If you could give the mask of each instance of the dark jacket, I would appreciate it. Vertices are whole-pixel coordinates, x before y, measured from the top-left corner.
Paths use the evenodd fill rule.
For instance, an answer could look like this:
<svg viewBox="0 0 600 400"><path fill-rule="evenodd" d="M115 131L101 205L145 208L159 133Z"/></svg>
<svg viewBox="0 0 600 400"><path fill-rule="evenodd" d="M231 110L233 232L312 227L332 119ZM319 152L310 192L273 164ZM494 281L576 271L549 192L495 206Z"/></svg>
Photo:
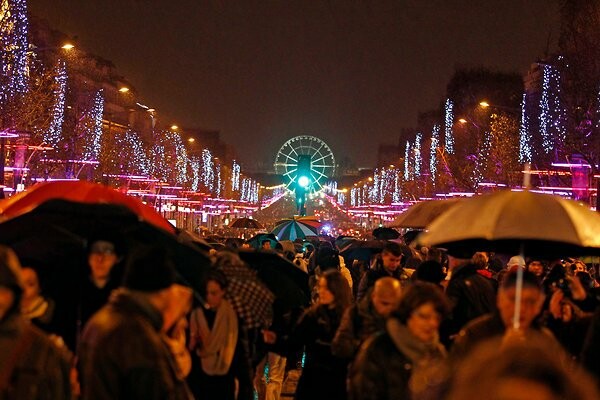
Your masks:
<svg viewBox="0 0 600 400"><path fill-rule="evenodd" d="M481 275L477 271L477 266L473 264L466 264L454 269L446 290L446 294L451 304L452 310L450 319L443 324L443 336L449 337L454 335L460 331L468 322L478 317L489 313L495 310L496 296L494 286L491 280Z"/></svg>
<svg viewBox="0 0 600 400"><path fill-rule="evenodd" d="M32 325L20 315L14 314L0 321L0 371L6 366L16 348L22 346L22 338L26 336L25 342L27 346L23 348L12 372L8 391L0 391L0 399L5 400L59 400L72 398L70 383L71 355L63 348L59 347L53 342L41 331Z"/></svg>
<svg viewBox="0 0 600 400"><path fill-rule="evenodd" d="M332 353L340 358L353 359L358 351L361 344L372 334L385 329L385 317L377 313L372 303L371 296L367 296L358 303L353 305L346 310L332 343Z"/></svg>
<svg viewBox="0 0 600 400"><path fill-rule="evenodd" d="M373 267L365 272L360 282L357 295L357 300L359 301L367 295L378 279L389 276L400 280L403 284L408 281L408 275L406 274L401 266L391 273L384 268L381 258L378 258Z"/></svg>
<svg viewBox="0 0 600 400"><path fill-rule="evenodd" d="M323 400L335 399L342 400L346 398L346 388L345 384L347 372L347 361L334 356L331 351L331 342L339 326L341 317L335 309L331 309L323 305L308 309L302 316L290 336L290 344L292 348L305 345L305 362L303 371L296 390L296 399Z"/></svg>
<svg viewBox="0 0 600 400"><path fill-rule="evenodd" d="M600 388L600 308L598 308L595 313L592 319L590 328L589 328L585 342L583 347L581 359L583 364L595 378Z"/></svg>
<svg viewBox="0 0 600 400"><path fill-rule="evenodd" d="M191 399L186 383L178 376L177 367L166 345L161 338L160 331L163 322L161 314L149 303L128 291L122 289L114 293L108 304L92 317L85 328L82 337L79 355L80 359L80 375L83 399Z"/></svg>
<svg viewBox="0 0 600 400"><path fill-rule="evenodd" d="M407 328L394 318L390 318L386 323L386 329L371 336L362 346L352 366L350 373L349 400L385 400L412 399L415 391L424 397L424 392L432 393L442 387L444 375L442 371L445 352L441 344L424 345L408 332ZM408 384L414 374L418 374L417 383L413 385ZM409 347L412 352L412 358L401 349Z"/></svg>
<svg viewBox="0 0 600 400"><path fill-rule="evenodd" d="M451 350L451 359L458 363L462 360L478 345L489 339L501 339L505 333L506 329L498 312L494 312L480 317L467 324L459 333L456 337ZM531 326L532 332L540 333L546 337L551 346L557 349L562 348L550 330L542 326L536 321Z"/></svg>

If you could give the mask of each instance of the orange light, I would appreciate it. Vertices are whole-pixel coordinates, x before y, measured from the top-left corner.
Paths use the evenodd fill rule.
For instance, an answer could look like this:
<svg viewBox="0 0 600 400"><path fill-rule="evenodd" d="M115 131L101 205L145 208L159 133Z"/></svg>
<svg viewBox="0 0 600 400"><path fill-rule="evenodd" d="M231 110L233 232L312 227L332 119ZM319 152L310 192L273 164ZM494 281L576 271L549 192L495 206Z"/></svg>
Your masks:
<svg viewBox="0 0 600 400"><path fill-rule="evenodd" d="M485 101L482 101L478 104L482 107L486 108L490 106L490 104L489 103Z"/></svg>
<svg viewBox="0 0 600 400"><path fill-rule="evenodd" d="M60 47L65 50L70 50L74 48L75 47L74 45L70 43L67 43L65 44L64 45Z"/></svg>
<svg viewBox="0 0 600 400"><path fill-rule="evenodd" d="M461 123L463 124L468 122L467 121L467 120L463 118L461 118L457 121Z"/></svg>
<svg viewBox="0 0 600 400"><path fill-rule="evenodd" d="M119 92L124 93L126 93L130 91L131 90L127 87L121 87L120 89L119 87Z"/></svg>

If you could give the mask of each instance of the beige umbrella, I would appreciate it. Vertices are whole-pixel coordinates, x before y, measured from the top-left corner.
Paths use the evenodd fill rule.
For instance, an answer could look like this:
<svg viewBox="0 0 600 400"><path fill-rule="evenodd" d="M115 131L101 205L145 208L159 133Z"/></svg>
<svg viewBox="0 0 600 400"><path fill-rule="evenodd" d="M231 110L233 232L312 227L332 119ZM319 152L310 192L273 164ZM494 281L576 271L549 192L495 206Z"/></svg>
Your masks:
<svg viewBox="0 0 600 400"><path fill-rule="evenodd" d="M509 254L519 254L522 248L527 256L541 256L549 258L568 255L587 254L600 254L600 214L592 211L585 205L556 196L525 191L511 191L507 190L467 199L454 206L426 227L428 231L422 235L420 242L425 245L459 249L492 250Z"/></svg>
<svg viewBox="0 0 600 400"><path fill-rule="evenodd" d="M395 219L389 226L393 228L404 228L423 229L438 217L453 206L463 199L454 198L456 199L436 200L430 200L422 201L412 205Z"/></svg>

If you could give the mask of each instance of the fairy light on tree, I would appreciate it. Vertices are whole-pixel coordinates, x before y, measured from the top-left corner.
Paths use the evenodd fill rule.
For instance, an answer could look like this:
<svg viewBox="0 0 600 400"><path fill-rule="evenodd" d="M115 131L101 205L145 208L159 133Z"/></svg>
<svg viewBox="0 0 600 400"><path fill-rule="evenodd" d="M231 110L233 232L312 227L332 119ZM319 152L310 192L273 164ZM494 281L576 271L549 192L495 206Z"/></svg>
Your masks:
<svg viewBox="0 0 600 400"><path fill-rule="evenodd" d="M221 167L220 163L216 163L215 166L215 174L216 178L215 191L215 195L218 199L219 198L221 197L222 189Z"/></svg>
<svg viewBox="0 0 600 400"><path fill-rule="evenodd" d="M28 61L27 54L29 46L28 41L28 24L26 0L0 0L0 43L3 51L1 56L3 81L5 82L0 92L2 97L2 103L9 101L15 97L23 94L27 91L28 79Z"/></svg>
<svg viewBox="0 0 600 400"><path fill-rule="evenodd" d="M407 140L405 149L404 170L404 180L406 181L410 180L411 176L410 175L410 142L408 141Z"/></svg>
<svg viewBox="0 0 600 400"><path fill-rule="evenodd" d="M208 191L212 193L214 189L214 167L213 160L211 152L207 149L203 149L201 154L202 160L202 182L204 186Z"/></svg>
<svg viewBox="0 0 600 400"><path fill-rule="evenodd" d="M54 96L54 102L51 114L51 120L48 129L43 136L43 142L55 148L62 139L62 128L64 120L65 105L67 82L67 76L66 67L64 61L59 61L55 69L55 75L54 79L55 83Z"/></svg>
<svg viewBox="0 0 600 400"><path fill-rule="evenodd" d="M125 133L124 140L125 147L121 148L125 150L123 160L124 172L131 172L148 176L150 168L149 169L150 163L139 134L133 130L129 130Z"/></svg>
<svg viewBox="0 0 600 400"><path fill-rule="evenodd" d="M521 105L521 117L519 137L519 163L532 162L532 154L531 139L529 129L529 118L526 111L527 107L527 94L524 92Z"/></svg>
<svg viewBox="0 0 600 400"><path fill-rule="evenodd" d="M486 131L484 135L484 139L479 148L477 157L475 161L475 167L473 171L473 176L472 180L475 187L477 187L479 183L483 181L483 171L485 171L486 166L489 155L492 142L492 134Z"/></svg>
<svg viewBox="0 0 600 400"><path fill-rule="evenodd" d="M453 125L454 121L453 110L453 102L449 99L447 99L445 105L445 149L448 154L454 154L454 144Z"/></svg>
<svg viewBox="0 0 600 400"><path fill-rule="evenodd" d="M431 180L433 185L435 186L437 174L437 151L439 143L440 126L436 124L433 126L431 139L430 154L430 163L429 167Z"/></svg>
<svg viewBox="0 0 600 400"><path fill-rule="evenodd" d="M163 132L167 144L172 148L175 165L175 180L177 184L184 184L188 179L187 173L188 157L187 151L179 133L169 130ZM171 162L167 162L168 168L173 170L172 159Z"/></svg>
<svg viewBox="0 0 600 400"><path fill-rule="evenodd" d="M545 64L543 67L543 74L542 95L540 101L540 131L542 139L542 146L545 153L548 154L554 150L556 146L564 142L566 135L565 123L566 115L566 111L562 108L560 99L561 97L561 82L560 73L557 68L551 65Z"/></svg>
<svg viewBox="0 0 600 400"><path fill-rule="evenodd" d="M232 190L235 191L239 191L240 189L240 166L235 160L233 161L231 178L232 182Z"/></svg>
<svg viewBox="0 0 600 400"><path fill-rule="evenodd" d="M189 160L189 162L192 175L191 184L191 188L195 193L199 190L201 179L201 166L202 162L196 157L194 157Z"/></svg>
<svg viewBox="0 0 600 400"><path fill-rule="evenodd" d="M413 152L414 154L414 176L417 178L421 176L422 155L421 151L422 143L422 133L418 132L415 139Z"/></svg>
<svg viewBox="0 0 600 400"><path fill-rule="evenodd" d="M102 133L102 119L104 107L103 89L99 89L94 97L93 104L86 117L87 122L86 123L83 152L83 158L88 161L97 160L100 152Z"/></svg>

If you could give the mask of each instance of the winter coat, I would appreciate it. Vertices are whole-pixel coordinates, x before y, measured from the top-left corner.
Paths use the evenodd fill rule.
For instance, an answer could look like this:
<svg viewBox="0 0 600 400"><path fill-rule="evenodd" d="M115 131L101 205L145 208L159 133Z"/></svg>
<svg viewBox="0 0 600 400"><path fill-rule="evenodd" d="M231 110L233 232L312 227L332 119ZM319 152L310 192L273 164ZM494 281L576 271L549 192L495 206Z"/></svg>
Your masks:
<svg viewBox="0 0 600 400"><path fill-rule="evenodd" d="M332 353L340 358L353 359L358 351L361 344L371 335L377 332L385 329L385 317L377 313L372 303L371 296L368 296L346 310L332 343Z"/></svg>
<svg viewBox="0 0 600 400"><path fill-rule="evenodd" d="M443 359L446 355L444 348L439 342L424 344L411 334L407 327L394 318L389 318L386 323L386 329L371 336L362 346L350 370L349 400L388 400L409 399L424 395L423 393L442 387L445 379Z"/></svg>
<svg viewBox="0 0 600 400"><path fill-rule="evenodd" d="M473 264L468 264L457 267L453 272L450 280L446 289L446 294L451 303L452 311L450 320L445 321L442 329L447 337L453 336L457 333L470 321L480 316L490 313L496 309L496 295L494 286L491 280L481 275L477 272L477 266Z"/></svg>
<svg viewBox="0 0 600 400"><path fill-rule="evenodd" d="M145 300L124 289L120 289L111 296L108 304L92 317L86 326L82 336L79 354L80 360L80 375L83 399L190 399L191 395L166 344L161 339L160 332L163 322L160 312Z"/></svg>
<svg viewBox="0 0 600 400"><path fill-rule="evenodd" d="M64 347L59 347L45 334L20 315L14 314L0 321L0 371L5 367L15 348L21 345L24 335L27 335L28 346L21 352L17 362L12 371L8 391L0 391L0 399L5 400L59 400L72 398L70 382L71 356Z"/></svg>
<svg viewBox="0 0 600 400"><path fill-rule="evenodd" d="M296 390L296 399L323 400L335 399L342 400L346 399L346 388L345 384L347 372L347 362L333 355L331 351L331 343L340 323L341 317L336 310L323 305L319 305L306 311L299 320L290 337L290 345L294 347L305 346L305 362L303 371Z"/></svg>
<svg viewBox="0 0 600 400"><path fill-rule="evenodd" d="M500 340L503 336L506 330L505 326L498 312L494 312L480 317L467 324L459 333L456 337L451 350L451 359L458 363L462 360L479 344L487 340L496 338ZM562 348L550 330L542 326L535 321L530 328L531 332L540 333L548 339L549 346L558 349Z"/></svg>

